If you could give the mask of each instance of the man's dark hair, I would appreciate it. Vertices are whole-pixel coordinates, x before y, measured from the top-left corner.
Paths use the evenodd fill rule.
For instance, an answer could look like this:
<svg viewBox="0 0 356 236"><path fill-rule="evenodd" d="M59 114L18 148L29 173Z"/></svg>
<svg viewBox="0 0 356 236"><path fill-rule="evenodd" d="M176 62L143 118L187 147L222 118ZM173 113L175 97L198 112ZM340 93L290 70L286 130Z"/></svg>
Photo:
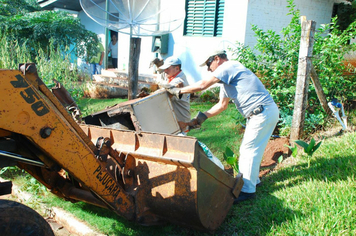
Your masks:
<svg viewBox="0 0 356 236"><path fill-rule="evenodd" d="M215 55L222 59L227 59L227 57L226 53L223 53Z"/></svg>

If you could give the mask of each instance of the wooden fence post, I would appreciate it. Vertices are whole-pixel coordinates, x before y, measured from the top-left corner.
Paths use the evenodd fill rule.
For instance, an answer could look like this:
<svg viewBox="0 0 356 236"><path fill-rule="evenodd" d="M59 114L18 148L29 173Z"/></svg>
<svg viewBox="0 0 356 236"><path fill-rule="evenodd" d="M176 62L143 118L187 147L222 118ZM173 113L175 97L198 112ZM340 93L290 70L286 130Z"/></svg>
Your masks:
<svg viewBox="0 0 356 236"><path fill-rule="evenodd" d="M333 114L327 103L327 102L322 86L321 86L319 78L313 66L311 68L311 78L313 82L318 98L324 110L327 114L327 115L331 116Z"/></svg>
<svg viewBox="0 0 356 236"><path fill-rule="evenodd" d="M131 100L136 98L138 87L138 76L139 76L138 72L139 60L141 44L141 38L132 38L131 36L130 41L130 48L128 77L129 81L128 92L128 100Z"/></svg>
<svg viewBox="0 0 356 236"><path fill-rule="evenodd" d="M305 118L305 112L307 103L308 95L309 78L312 64L311 60L313 49L315 26L316 25L315 21L307 21L305 16L302 16L301 19L302 30L301 35L301 39L299 53L298 71L297 78L295 99L293 117L291 129L290 142L297 140L302 136L303 130L303 126Z"/></svg>

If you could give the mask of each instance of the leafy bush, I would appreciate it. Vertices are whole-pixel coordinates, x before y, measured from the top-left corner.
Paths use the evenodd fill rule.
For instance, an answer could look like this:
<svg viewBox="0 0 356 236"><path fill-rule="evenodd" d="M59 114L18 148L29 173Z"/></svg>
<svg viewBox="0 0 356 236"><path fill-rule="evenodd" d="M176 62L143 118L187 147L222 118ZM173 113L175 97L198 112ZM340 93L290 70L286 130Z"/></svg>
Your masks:
<svg viewBox="0 0 356 236"><path fill-rule="evenodd" d="M71 63L69 54L63 53L55 47L53 43L50 43L46 49L39 48L35 53L36 57L32 60L30 50L26 45L26 43L20 44L18 40L14 37L9 41L10 36L0 30L0 53L2 53L2 60L0 60L0 68L11 69L17 69L19 63L34 62L36 65L39 76L49 88L54 87L53 79L55 79L61 83L70 93L73 98L78 98L83 96L83 90L80 86L72 84L77 80L80 72L74 63ZM50 56L47 55L48 52Z"/></svg>
<svg viewBox="0 0 356 236"><path fill-rule="evenodd" d="M312 138L309 144L304 141L300 140L297 140L294 142L303 148L305 153L307 154L308 168L310 167L310 159L313 155L315 151L319 148L322 143L322 141L321 141L317 143L315 142L314 138Z"/></svg>
<svg viewBox="0 0 356 236"><path fill-rule="evenodd" d="M19 63L27 62L31 62L31 57L30 52L27 47L25 43L21 44L14 37L10 36L2 31L0 30L0 52L2 56L0 62L0 70L1 68L8 69L17 69Z"/></svg>
<svg viewBox="0 0 356 236"><path fill-rule="evenodd" d="M61 51L55 49L52 43L47 50L50 54L50 58L46 57L46 53L44 49L39 49L38 54L36 58L36 62L38 71L40 77L49 88L53 87L54 85L53 79L55 79L59 82L61 82L75 100L76 99L83 97L84 93L82 88L76 84L72 83L77 81L79 76L79 71L75 63L71 63L69 54L61 53Z"/></svg>
<svg viewBox="0 0 356 236"><path fill-rule="evenodd" d="M224 160L232 167L234 172L234 176L239 172L238 161L238 157L230 148L226 146L225 148L225 152L223 154Z"/></svg>
<svg viewBox="0 0 356 236"><path fill-rule="evenodd" d="M86 51L95 51L97 47L98 39L95 33L87 30L85 28L80 22L80 19L75 17L68 13L63 11L42 11L35 0L2 0L0 3L0 29L6 33L7 41L11 41L12 39L16 39L19 45L27 45L32 61L41 47L48 57L50 52L44 50L49 49L49 45L52 44L57 50L64 51L69 54L73 54L84 58Z"/></svg>
<svg viewBox="0 0 356 236"><path fill-rule="evenodd" d="M17 69L20 63L25 63L32 62L36 63L39 76L49 88L53 87L53 79L59 81L71 94L75 99L83 96L82 87L74 86L73 82L78 80L79 77L83 77L78 70L75 62L71 61L71 56L74 54L80 57L84 57L86 51L94 52L98 38L94 33L85 29L78 19L65 12L57 11L41 11L36 0L2 0L0 3L0 52L2 56L2 60L0 60L0 68L9 69Z"/></svg>
<svg viewBox="0 0 356 236"><path fill-rule="evenodd" d="M203 91L197 93L197 94L199 97L198 101L199 100L201 102L207 102L207 101L211 102L215 102L219 101L219 98L220 88L218 85L217 87L213 87Z"/></svg>
<svg viewBox="0 0 356 236"><path fill-rule="evenodd" d="M255 25L251 26L257 39L257 43L254 48L238 44L236 49L232 49L234 59L238 60L248 68L258 75L269 91L278 105L281 111L281 117L283 120L280 124L283 135L289 134L294 105L294 100L296 88L296 82L298 67L300 38L301 36L300 11L296 9L293 0L288 0L289 15L292 16L290 23L281 31L281 35L271 30L264 31ZM349 75L344 75L347 68L344 62L344 55L348 52L355 50L356 44L349 44L350 40L356 36L356 22L351 23L346 30L340 31L337 24L337 17L335 17L330 24L322 25L315 33L314 38L313 57L312 62L328 100L334 97L339 97L339 100L344 101L355 98L356 94L353 88L356 86L355 74ZM319 125L325 124L325 112L321 110L314 86L310 84L308 93L307 115L305 121L305 131L309 132L316 128L314 121Z"/></svg>

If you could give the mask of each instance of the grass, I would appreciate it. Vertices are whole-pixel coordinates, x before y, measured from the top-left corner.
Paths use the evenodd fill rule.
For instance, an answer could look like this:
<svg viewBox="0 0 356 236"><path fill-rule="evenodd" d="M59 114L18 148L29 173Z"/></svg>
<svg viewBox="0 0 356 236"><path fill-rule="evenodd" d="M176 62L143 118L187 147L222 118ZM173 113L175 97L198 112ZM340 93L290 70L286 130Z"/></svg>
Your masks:
<svg viewBox="0 0 356 236"><path fill-rule="evenodd" d="M356 135L353 133L337 138L327 139L312 158L310 168L307 168L307 163L305 159L296 159L294 164L284 166L265 177L263 186L259 189L256 201L241 205L239 209L233 208L231 215L239 216L240 220L233 219L228 228L230 233L237 233L237 235L356 235L356 192L355 175L356 167L355 162L356 154L354 146ZM254 228L250 228L251 224Z"/></svg>
<svg viewBox="0 0 356 236"><path fill-rule="evenodd" d="M356 133L352 132L337 136L325 138L322 144L312 157L309 169L307 161L300 150L296 158L288 157L271 172L262 179L263 185L257 189L257 198L253 201L249 201L233 206L225 220L213 235L356 235L356 184L355 180L356 166ZM72 203L59 199L48 193L38 199L49 205L61 207L87 222L91 226L100 232L107 235L212 235L170 224L163 226L155 226L145 227L126 220L111 211L80 202ZM207 145L218 158L222 160L222 153L228 145L234 152L238 153L239 142L241 141L240 130L242 119L237 112L234 105L230 104L228 110L216 117L210 118L205 122L200 130L191 131L190 135L196 137ZM192 103L192 117L200 110L204 111L214 105L209 103L202 105L198 103ZM79 104L97 105L96 101L83 99ZM232 117L238 117L238 124ZM98 106L102 109L102 105Z"/></svg>
<svg viewBox="0 0 356 236"><path fill-rule="evenodd" d="M223 152L225 151L225 147L227 146L232 149L233 152L237 154L239 149L242 136L243 129L240 123L244 123L243 117L237 112L235 105L231 103L225 111L221 114L217 116L207 119L202 126L201 129L196 130L192 130L187 134L190 136L194 136L200 141L206 144L216 157L218 157L224 164ZM203 112L207 110L212 107L215 103L207 102L203 104L199 103L191 103L191 113L192 117L195 117L199 110Z"/></svg>

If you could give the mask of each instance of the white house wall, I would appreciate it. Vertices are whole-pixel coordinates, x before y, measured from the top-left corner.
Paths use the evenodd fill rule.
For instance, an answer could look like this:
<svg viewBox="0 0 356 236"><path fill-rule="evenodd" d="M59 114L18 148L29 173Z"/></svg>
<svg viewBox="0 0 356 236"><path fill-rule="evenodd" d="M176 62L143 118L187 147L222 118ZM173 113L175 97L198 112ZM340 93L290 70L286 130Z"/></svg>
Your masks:
<svg viewBox="0 0 356 236"><path fill-rule="evenodd" d="M254 33L251 29L252 25L257 25L257 27L266 31L270 29L274 30L275 32L280 33L282 29L288 25L292 17L293 16L287 15L290 9L286 7L288 4L287 0L250 0L248 8L247 28L246 33L245 44L251 46L255 45L256 41ZM333 9L334 0L295 0L294 3L296 5L295 9L300 9L300 16L306 16L307 20L312 20L316 22L318 28L322 24L326 24L331 22L332 11Z"/></svg>
<svg viewBox="0 0 356 236"><path fill-rule="evenodd" d="M225 0L224 24L222 37L197 37L183 36L183 25L179 28L171 33L169 39L169 49L167 54L158 54L151 52L152 42L152 37L141 37L141 50L139 62L139 73L144 74L149 74L153 72L152 68L149 68L150 61L156 56L164 59L170 56L176 56L181 59L183 70L187 76L188 81L192 83L199 80L204 77L209 75L205 68L199 67L208 53L217 48L224 48L233 47L236 42L251 46L255 44L254 34L251 29L252 23L265 30L270 29L278 32L290 22L290 16L288 16L287 0ZM328 23L330 22L334 0L295 0L296 8L301 10L301 15L305 15L307 19L316 21L317 25ZM124 67L127 71L130 43L129 36L119 32L118 39L119 47L118 66L120 70ZM101 37L105 33L105 29L86 16L82 11L79 16L86 28L95 32ZM185 0L175 0L180 2L182 8L185 8ZM161 0L164 1L172 1L170 0Z"/></svg>

